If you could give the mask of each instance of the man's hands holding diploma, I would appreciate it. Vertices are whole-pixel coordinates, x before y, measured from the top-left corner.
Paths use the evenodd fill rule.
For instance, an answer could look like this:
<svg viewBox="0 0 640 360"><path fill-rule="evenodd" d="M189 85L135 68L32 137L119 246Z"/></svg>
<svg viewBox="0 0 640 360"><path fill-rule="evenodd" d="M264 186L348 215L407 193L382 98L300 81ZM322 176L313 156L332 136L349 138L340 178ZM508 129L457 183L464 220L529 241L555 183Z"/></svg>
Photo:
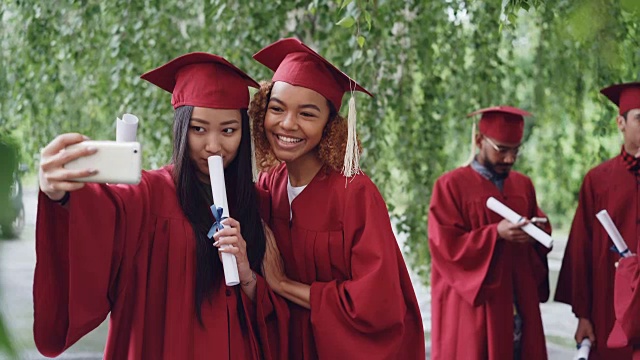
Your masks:
<svg viewBox="0 0 640 360"><path fill-rule="evenodd" d="M505 240L514 242L519 243L526 243L535 241L527 233L522 230L522 227L531 222L527 219L525 219L516 224L512 223L504 218L503 220L498 223L497 229L499 237Z"/></svg>

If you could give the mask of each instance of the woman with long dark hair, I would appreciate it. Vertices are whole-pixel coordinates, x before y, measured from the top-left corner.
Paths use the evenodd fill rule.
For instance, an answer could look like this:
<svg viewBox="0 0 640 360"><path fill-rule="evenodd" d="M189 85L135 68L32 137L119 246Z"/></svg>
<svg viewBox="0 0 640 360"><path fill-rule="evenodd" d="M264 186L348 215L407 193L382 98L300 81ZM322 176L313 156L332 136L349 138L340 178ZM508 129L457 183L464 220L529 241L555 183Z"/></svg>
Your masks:
<svg viewBox="0 0 640 360"><path fill-rule="evenodd" d="M248 87L259 84L220 56L204 53L192 53L179 57L141 77L171 93L174 110L172 164L157 170L143 172L139 185L83 184L72 180L93 174L94 170L71 171L62 166L73 159L93 153L95 149L85 148L75 151L62 151L66 147L87 139L79 134L61 134L43 149L40 168L40 188L36 240L37 262L34 281L34 334L36 345L42 354L55 357L99 325L110 312L109 334L104 359L286 359L288 311L284 302L271 292L260 272L265 251L265 235L258 211L251 164L251 145L247 110L249 99ZM231 217L222 222L228 226L209 239L207 234L214 221L209 209L212 201L207 158L213 155L222 155ZM219 252L231 253L236 256L240 286L226 287Z"/></svg>

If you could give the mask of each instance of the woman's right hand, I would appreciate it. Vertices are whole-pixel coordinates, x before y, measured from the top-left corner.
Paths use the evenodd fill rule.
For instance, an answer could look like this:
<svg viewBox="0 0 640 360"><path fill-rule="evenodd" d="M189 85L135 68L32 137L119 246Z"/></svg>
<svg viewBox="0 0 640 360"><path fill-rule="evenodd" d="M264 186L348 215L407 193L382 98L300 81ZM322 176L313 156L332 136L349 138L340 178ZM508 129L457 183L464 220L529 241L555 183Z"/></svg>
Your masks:
<svg viewBox="0 0 640 360"><path fill-rule="evenodd" d="M91 147L83 147L69 151L65 151L66 147L89 139L85 136L77 133L67 133L58 136L41 150L39 173L39 180L40 190L47 195L50 199L55 201L61 199L67 191L74 191L83 187L85 183L70 181L73 179L93 175L97 173L96 169L73 170L69 170L62 167L67 163L80 157L93 154L98 150Z"/></svg>
<svg viewBox="0 0 640 360"><path fill-rule="evenodd" d="M288 280L285 273L283 261L279 250L273 233L267 225L264 225L266 244L262 267L264 277L268 284L274 292L282 295L282 283Z"/></svg>

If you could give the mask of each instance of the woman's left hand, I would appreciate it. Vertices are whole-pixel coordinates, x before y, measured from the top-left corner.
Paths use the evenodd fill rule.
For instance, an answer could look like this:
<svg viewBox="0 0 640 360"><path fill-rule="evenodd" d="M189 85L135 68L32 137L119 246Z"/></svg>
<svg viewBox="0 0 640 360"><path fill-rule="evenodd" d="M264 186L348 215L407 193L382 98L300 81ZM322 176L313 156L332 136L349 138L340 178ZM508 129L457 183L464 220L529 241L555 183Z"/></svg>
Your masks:
<svg viewBox="0 0 640 360"><path fill-rule="evenodd" d="M215 233L213 237L214 241L213 246L217 247L220 253L228 253L233 255L236 257L239 277L241 283L248 283L255 279L249 263L246 248L246 243L241 233L240 223L236 220L232 218L227 218L221 222L225 227L225 228Z"/></svg>
<svg viewBox="0 0 640 360"><path fill-rule="evenodd" d="M264 226L266 239L266 248L262 266L263 275L269 286L274 292L292 302L307 309L311 308L310 297L311 286L306 284L291 280L286 275L283 260L277 245L274 235L268 226Z"/></svg>

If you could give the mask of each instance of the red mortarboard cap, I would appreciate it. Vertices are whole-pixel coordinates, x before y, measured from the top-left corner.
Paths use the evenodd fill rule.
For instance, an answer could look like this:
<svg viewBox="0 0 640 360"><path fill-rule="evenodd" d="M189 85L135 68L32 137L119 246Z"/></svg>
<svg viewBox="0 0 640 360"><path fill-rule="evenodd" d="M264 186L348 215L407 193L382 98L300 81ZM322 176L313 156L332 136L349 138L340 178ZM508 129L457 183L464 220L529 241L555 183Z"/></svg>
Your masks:
<svg viewBox="0 0 640 360"><path fill-rule="evenodd" d="M616 84L603 89L600 92L608 98L619 107L619 114L621 115L632 109L640 108L640 82L632 82L630 83Z"/></svg>
<svg viewBox="0 0 640 360"><path fill-rule="evenodd" d="M353 90L362 91L370 96L374 96L344 73L299 40L294 38L286 38L277 41L267 46L254 55L254 59L271 69L274 73L272 81L281 81L296 86L301 86L318 92L330 101L339 112L342 102L342 98L345 92Z"/></svg>
<svg viewBox="0 0 640 360"><path fill-rule="evenodd" d="M521 141L524 131L524 116L531 116L531 114L524 110L508 106L497 106L478 110L467 115L472 116L482 114L479 124L479 131L483 134L501 142L515 144Z"/></svg>
<svg viewBox="0 0 640 360"><path fill-rule="evenodd" d="M223 58L217 55L201 52L195 52L180 56L161 66L142 75L141 78L167 91L172 93L172 104L174 109L184 105L221 109L241 109L248 108L249 102L249 95L248 86L259 88L259 84L245 73Z"/></svg>

